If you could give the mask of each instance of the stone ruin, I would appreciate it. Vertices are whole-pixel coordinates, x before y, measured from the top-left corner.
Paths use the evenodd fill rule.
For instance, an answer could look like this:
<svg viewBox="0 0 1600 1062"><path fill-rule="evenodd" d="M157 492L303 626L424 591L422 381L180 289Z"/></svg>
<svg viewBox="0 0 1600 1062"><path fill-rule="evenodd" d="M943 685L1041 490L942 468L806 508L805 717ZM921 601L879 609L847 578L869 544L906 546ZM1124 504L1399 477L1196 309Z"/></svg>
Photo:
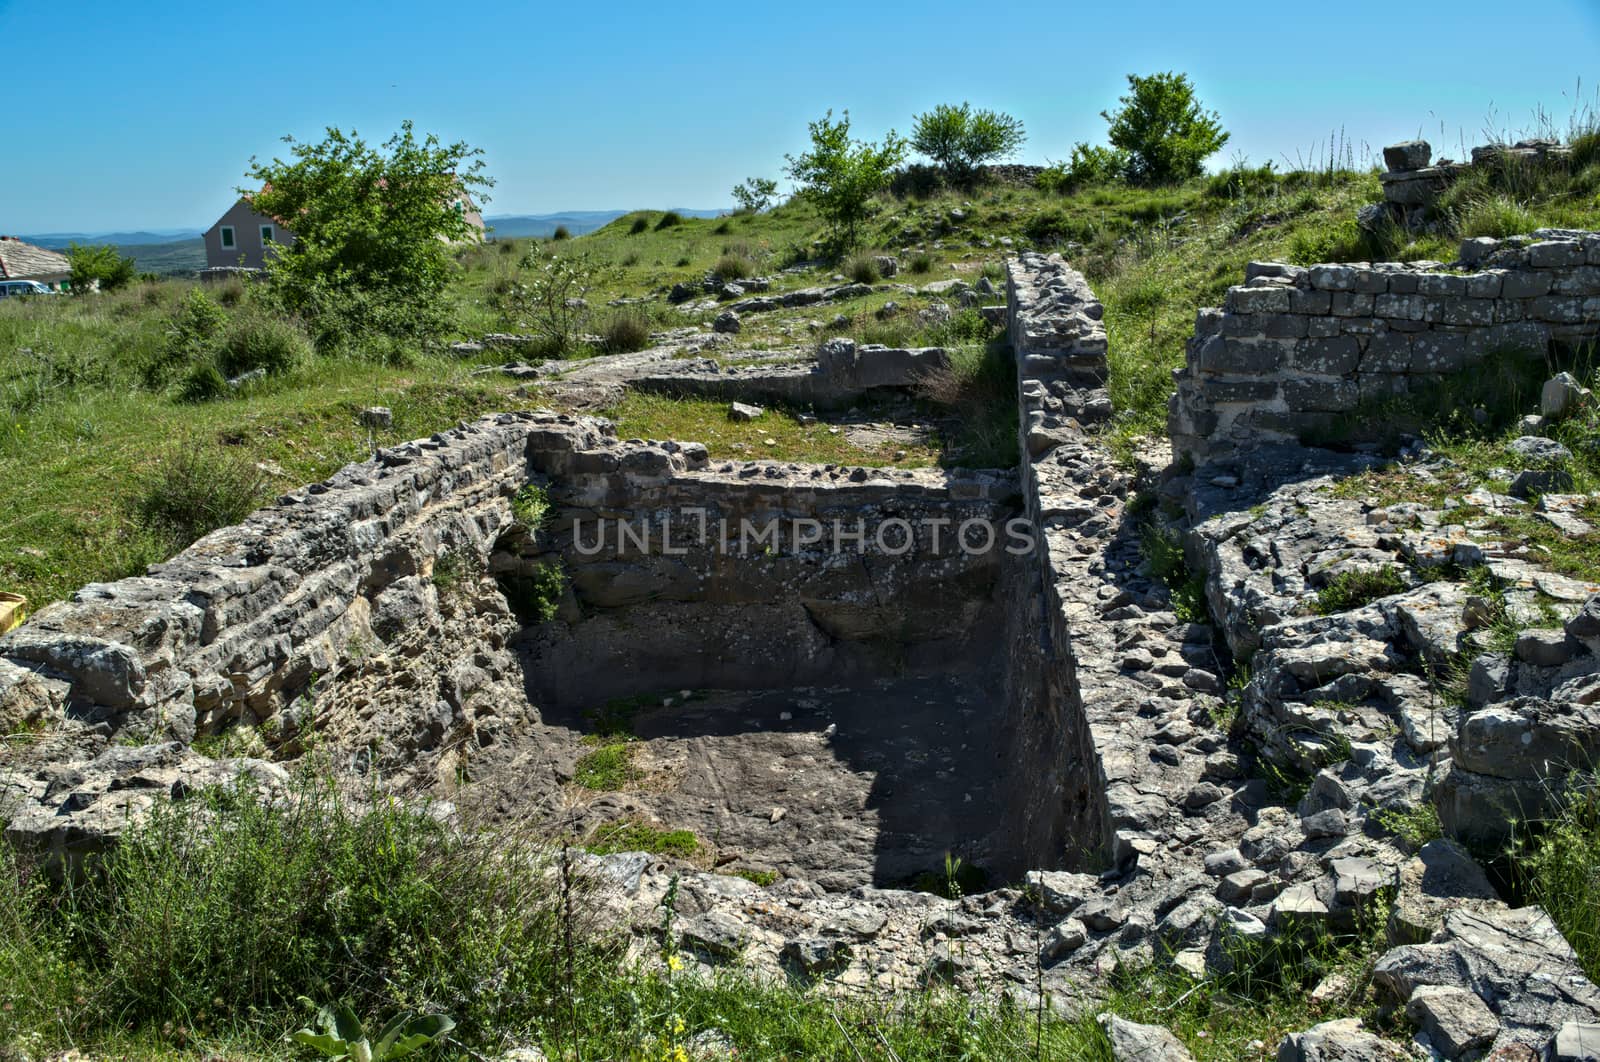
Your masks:
<svg viewBox="0 0 1600 1062"><path fill-rule="evenodd" d="M1386 216L1411 230L1425 229L1436 220L1432 209L1443 192L1474 168L1540 167L1566 164L1571 149L1552 138L1529 138L1511 144L1495 143L1472 148L1469 161L1456 161L1446 158L1434 160L1431 144L1422 140L1408 141L1386 147L1383 151L1385 171L1379 175L1385 202L1372 216L1373 220Z"/></svg>
<svg viewBox="0 0 1600 1062"><path fill-rule="evenodd" d="M1372 977L1439 1058L1533 1058L1597 1034L1600 994L1543 911L1510 906L1464 845L1503 835L1512 814L1600 752L1600 589L1543 570L1525 550L1413 503L1379 508L1329 490L1382 458L1299 447L1303 425L1361 400L1457 372L1510 329L1542 341L1577 334L1599 294L1600 234L1544 232L1529 240L1470 244L1470 272L1375 266L1255 266L1221 311L1203 311L1172 409L1177 454L1158 494L1186 512L1188 562L1203 578L1212 623L1177 615L1171 591L1144 564L1136 482L1096 433L1109 414L1104 313L1085 280L1059 257L1026 253L1008 264L1008 335L1016 358L1022 461L1019 469L939 472L711 460L699 443L619 440L606 421L555 413L499 414L376 454L208 536L144 576L88 586L0 640L0 717L45 730L29 755L0 767L8 840L69 870L159 800L245 776L270 787L313 744L403 793L434 793L441 814L535 816L582 834L622 820L693 829L710 850L690 865L638 852L581 859L636 958L657 954L658 903L676 881L680 940L696 962L818 981L826 990L893 991L937 981L1072 1013L1093 1004L1095 981L1121 965L1170 964L1196 977L1227 969L1237 942L1379 926L1391 944ZM1309 607L1340 572L1486 564L1533 627L1508 659L1479 651L1473 598L1463 586L1408 576L1398 593L1328 616ZM631 722L654 786L569 798L596 711L623 700L639 709ZM1285 1039L1279 1059L1409 1057L1355 1022L1333 1020ZM952 900L910 887L951 853L991 873L989 887ZM900 373L882 352L839 345L787 375ZM1427 668L1476 653L1468 705L1441 702ZM949 532L966 525L1015 528L1025 549L967 549ZM1432 800L1449 836L1413 844L1392 823ZM247 754L208 757L204 738L248 734ZM1274 789L1263 763L1309 779L1301 795ZM553 565L567 572L557 601L530 591ZM526 488L540 487L551 513L530 526ZM1528 503L1483 492L1464 503L1489 511ZM846 549L822 537L842 520L856 536ZM1159 1033L1112 1021L1115 1041ZM762 529L730 549L723 528Z"/></svg>

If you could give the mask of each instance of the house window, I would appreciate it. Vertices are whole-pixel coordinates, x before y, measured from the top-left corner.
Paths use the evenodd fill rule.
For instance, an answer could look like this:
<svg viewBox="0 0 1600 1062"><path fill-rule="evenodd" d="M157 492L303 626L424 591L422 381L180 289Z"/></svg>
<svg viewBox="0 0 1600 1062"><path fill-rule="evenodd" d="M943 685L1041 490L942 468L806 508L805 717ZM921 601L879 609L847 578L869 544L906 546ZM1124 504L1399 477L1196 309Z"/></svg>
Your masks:
<svg viewBox="0 0 1600 1062"><path fill-rule="evenodd" d="M274 226L270 225L262 225L260 231L263 245L269 244L274 242Z"/></svg>
<svg viewBox="0 0 1600 1062"><path fill-rule="evenodd" d="M235 241L235 232L233 226L221 226L220 231L220 237L221 247L225 250L232 249L236 246Z"/></svg>

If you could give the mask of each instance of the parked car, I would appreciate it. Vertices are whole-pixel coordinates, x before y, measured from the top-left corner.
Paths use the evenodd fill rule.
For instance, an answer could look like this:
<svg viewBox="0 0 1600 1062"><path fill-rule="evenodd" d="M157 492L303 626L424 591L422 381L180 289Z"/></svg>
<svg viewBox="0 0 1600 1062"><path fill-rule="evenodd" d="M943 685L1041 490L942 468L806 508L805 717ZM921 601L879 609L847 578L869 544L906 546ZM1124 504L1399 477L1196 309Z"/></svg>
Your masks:
<svg viewBox="0 0 1600 1062"><path fill-rule="evenodd" d="M39 282L30 280L0 281L0 298L40 295L53 295L58 294L55 290Z"/></svg>

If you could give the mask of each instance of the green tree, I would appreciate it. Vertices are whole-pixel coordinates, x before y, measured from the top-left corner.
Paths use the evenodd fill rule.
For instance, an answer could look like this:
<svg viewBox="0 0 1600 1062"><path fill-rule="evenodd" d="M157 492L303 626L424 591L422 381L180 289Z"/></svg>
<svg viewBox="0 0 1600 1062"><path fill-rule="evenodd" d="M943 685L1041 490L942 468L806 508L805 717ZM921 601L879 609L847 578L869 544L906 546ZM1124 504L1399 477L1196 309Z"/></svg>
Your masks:
<svg viewBox="0 0 1600 1062"><path fill-rule="evenodd" d="M978 166L1015 154L1027 137L1020 120L1003 112L973 109L965 102L958 107L941 104L928 113L916 116L910 147L934 160L954 179L969 179Z"/></svg>
<svg viewBox="0 0 1600 1062"><path fill-rule="evenodd" d="M446 328L449 318L446 288L452 266L452 244L478 235L463 214L469 192L493 186L483 172L482 152L461 142L444 144L432 133L419 140L409 120L379 148L331 126L322 142L311 144L284 137L291 146L291 160L253 161L247 175L260 186L251 196L258 212L282 220L296 238L269 257L267 267L273 290L285 306L309 322L319 347L342 346L350 336L375 333L397 340L434 338Z"/></svg>
<svg viewBox="0 0 1600 1062"><path fill-rule="evenodd" d="M1218 151L1229 139L1216 113L1204 110L1186 74L1167 72L1146 76L1128 75L1130 94L1120 97L1117 111L1101 113L1110 125L1108 137L1113 146L1128 154L1128 178L1139 183L1153 184L1177 182L1201 175L1203 160Z"/></svg>
<svg viewBox="0 0 1600 1062"><path fill-rule="evenodd" d="M66 254L71 266L70 284L73 291L88 291L94 288L97 281L100 291L112 291L124 286L133 280L136 274L135 259L120 254L113 245L81 245L72 242Z"/></svg>
<svg viewBox="0 0 1600 1062"><path fill-rule="evenodd" d="M848 111L836 122L830 110L823 119L808 124L812 149L798 156L786 156L787 174L801 186L801 194L812 200L829 226L830 241L836 251L855 246L860 224L870 215L871 198L888 185L892 170L905 158L906 142L891 129L881 144L851 139Z"/></svg>
<svg viewBox="0 0 1600 1062"><path fill-rule="evenodd" d="M777 190L777 180L752 177L733 188L732 195L741 212L757 213L767 208L775 197Z"/></svg>

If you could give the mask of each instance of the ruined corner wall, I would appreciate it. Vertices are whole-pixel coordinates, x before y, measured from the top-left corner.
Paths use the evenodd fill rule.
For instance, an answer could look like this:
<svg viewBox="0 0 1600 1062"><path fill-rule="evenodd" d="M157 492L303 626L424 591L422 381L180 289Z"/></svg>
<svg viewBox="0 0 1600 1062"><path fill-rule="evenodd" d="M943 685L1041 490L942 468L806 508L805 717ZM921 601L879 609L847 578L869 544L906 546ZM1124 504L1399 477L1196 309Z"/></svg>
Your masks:
<svg viewBox="0 0 1600 1062"><path fill-rule="evenodd" d="M1298 266L1252 262L1244 285L1229 288L1222 309L1200 309L1168 411L1174 453L1205 461L1266 443L1295 441L1329 429L1362 406L1437 386L1495 353L1522 352L1543 357L1552 343L1572 343L1600 335L1600 233L1542 229L1527 237L1467 240L1455 268L1429 262Z"/></svg>

